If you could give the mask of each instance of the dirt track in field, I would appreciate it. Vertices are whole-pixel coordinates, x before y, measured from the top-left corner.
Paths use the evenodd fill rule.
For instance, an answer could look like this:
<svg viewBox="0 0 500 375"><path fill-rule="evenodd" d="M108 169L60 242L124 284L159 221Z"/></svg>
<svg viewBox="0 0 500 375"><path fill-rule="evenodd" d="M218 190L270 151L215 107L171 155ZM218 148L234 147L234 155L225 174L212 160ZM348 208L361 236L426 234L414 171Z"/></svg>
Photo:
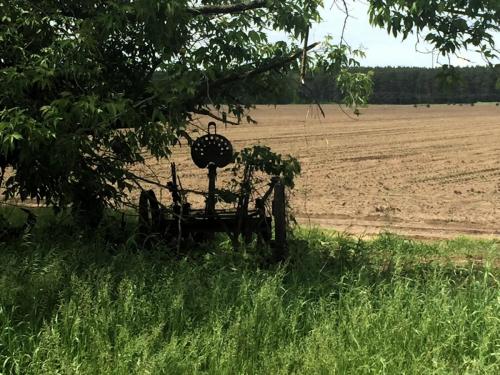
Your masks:
<svg viewBox="0 0 500 375"><path fill-rule="evenodd" d="M418 238L450 238L462 235L500 238L500 107L489 104L480 104L475 106L441 105L429 108L408 106L371 106L363 110L359 119L350 119L335 105L324 106L326 118L320 118L317 108L306 106L259 107L251 115L260 123L252 125L220 127L219 132L231 140L235 149L258 143L270 146L277 152L295 155L301 161L303 172L293 193L292 206L300 223L326 227L361 235L372 235L386 230ZM188 147L175 151L173 159L178 165L184 188L207 189L206 171L196 169L190 160ZM154 171L166 182L170 175L168 162L150 163Z"/></svg>

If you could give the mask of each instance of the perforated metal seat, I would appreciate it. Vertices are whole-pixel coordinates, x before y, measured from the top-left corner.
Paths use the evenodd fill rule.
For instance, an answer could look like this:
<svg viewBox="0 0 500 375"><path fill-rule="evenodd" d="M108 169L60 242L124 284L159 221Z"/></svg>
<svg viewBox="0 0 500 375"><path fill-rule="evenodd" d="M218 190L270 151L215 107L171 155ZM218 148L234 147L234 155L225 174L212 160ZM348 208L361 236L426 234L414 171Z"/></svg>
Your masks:
<svg viewBox="0 0 500 375"><path fill-rule="evenodd" d="M210 122L208 126L208 134L198 138L193 144L191 148L191 154L193 162L200 168L206 168L211 163L212 163L219 168L225 167L233 161L233 148L229 140L223 136L216 133L216 125L214 122ZM214 133L210 133L210 128L214 129Z"/></svg>

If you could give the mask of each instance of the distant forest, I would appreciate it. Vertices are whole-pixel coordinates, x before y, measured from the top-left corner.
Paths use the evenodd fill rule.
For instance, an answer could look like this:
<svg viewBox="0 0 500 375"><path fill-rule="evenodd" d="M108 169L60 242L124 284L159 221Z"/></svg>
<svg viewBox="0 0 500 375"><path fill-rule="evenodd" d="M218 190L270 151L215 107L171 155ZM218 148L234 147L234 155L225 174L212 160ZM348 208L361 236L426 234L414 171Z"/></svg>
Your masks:
<svg viewBox="0 0 500 375"><path fill-rule="evenodd" d="M374 71L374 90L369 102L373 104L419 104L452 103L500 102L500 89L495 87L499 75L493 69L485 67L477 67L455 68L459 80L450 88L444 88L438 76L443 71L439 68L393 67L376 68L360 68L356 70L362 72L370 70ZM284 79L283 84L278 91L277 96L255 98L256 103L267 104L275 103L280 104L289 104L310 103L314 101L325 103L341 101L341 96L335 82L335 78L327 74L321 73L308 77L306 90L299 85L298 73L290 72Z"/></svg>

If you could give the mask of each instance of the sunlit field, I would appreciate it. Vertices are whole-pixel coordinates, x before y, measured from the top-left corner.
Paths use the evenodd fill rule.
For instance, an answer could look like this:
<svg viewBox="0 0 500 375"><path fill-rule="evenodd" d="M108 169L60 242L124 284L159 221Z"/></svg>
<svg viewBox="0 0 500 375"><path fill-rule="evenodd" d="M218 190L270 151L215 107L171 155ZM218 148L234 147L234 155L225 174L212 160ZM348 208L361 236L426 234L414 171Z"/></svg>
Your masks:
<svg viewBox="0 0 500 375"><path fill-rule="evenodd" d="M299 222L343 230L360 235L373 235L386 230L421 239L449 239L462 235L500 239L500 107L492 103L474 105L437 105L425 106L371 105L361 111L361 115L348 117L337 105L324 105L325 119L314 105L258 106L251 114L258 123L224 127L221 123L217 131L230 139L237 150L253 144L267 145L277 152L296 156L302 164L302 173L292 194L292 207ZM184 145L175 150L172 160L178 164L178 172L185 188L207 190L206 172L195 167L191 161L189 147ZM170 178L170 162L153 159L143 174L166 183ZM205 128L209 119L201 118L199 124ZM203 203L200 197L189 196L194 202ZM169 194L163 193L164 201L168 204ZM222 171L218 183L222 184L224 175Z"/></svg>

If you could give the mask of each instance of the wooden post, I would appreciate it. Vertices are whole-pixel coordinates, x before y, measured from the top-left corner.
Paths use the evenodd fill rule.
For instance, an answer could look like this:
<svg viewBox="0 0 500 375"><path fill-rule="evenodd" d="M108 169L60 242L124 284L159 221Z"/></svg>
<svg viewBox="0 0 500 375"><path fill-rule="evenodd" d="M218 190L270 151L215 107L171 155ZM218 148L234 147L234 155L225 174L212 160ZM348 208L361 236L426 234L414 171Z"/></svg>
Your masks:
<svg viewBox="0 0 500 375"><path fill-rule="evenodd" d="M275 231L275 257L278 261L286 259L287 255L286 230L286 204L285 189L284 185L279 181L274 188L273 212Z"/></svg>
<svg viewBox="0 0 500 375"><path fill-rule="evenodd" d="M212 216L215 214L215 209L216 201L215 197L216 183L216 178L217 174L216 170L217 168L215 164L211 162L208 166L208 173L209 181L208 194L206 202L206 209L207 215Z"/></svg>

